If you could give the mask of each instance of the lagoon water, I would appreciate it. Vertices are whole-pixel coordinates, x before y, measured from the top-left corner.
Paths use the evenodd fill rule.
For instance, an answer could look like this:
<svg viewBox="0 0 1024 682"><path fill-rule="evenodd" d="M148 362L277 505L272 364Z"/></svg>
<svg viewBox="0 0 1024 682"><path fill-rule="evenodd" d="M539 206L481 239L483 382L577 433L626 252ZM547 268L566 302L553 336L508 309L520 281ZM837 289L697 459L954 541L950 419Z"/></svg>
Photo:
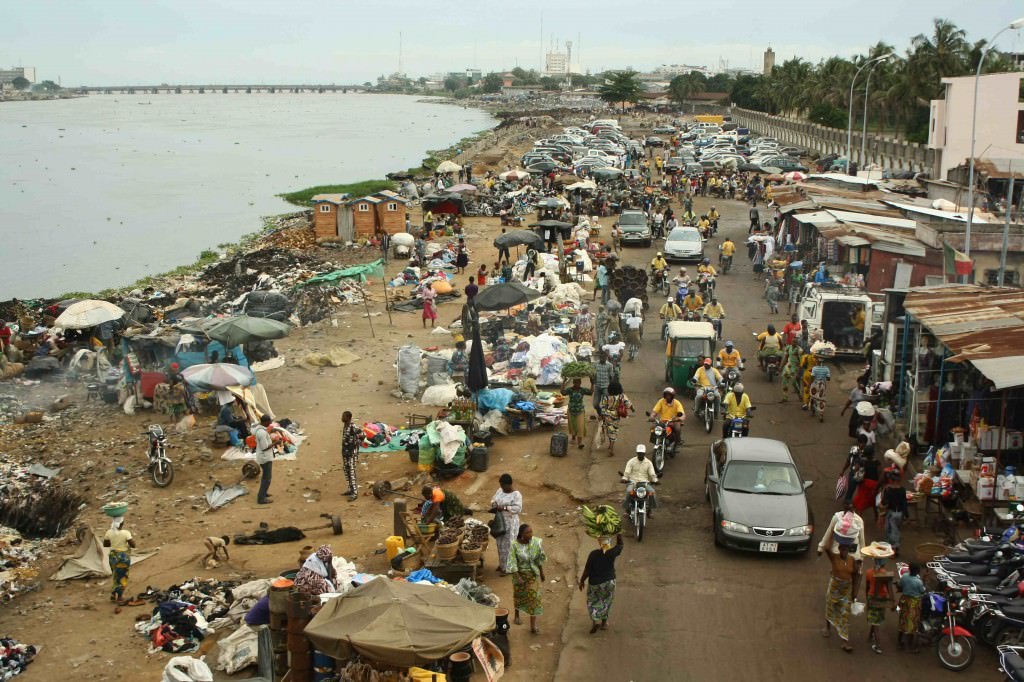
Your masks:
<svg viewBox="0 0 1024 682"><path fill-rule="evenodd" d="M52 296L71 291L92 291L122 285L193 261L201 252L261 228L260 216L299 210L274 195L311 186L371 179L419 164L428 149L440 149L494 124L491 116L480 110L423 102L412 96L347 94L218 94L95 95L75 100L0 103L0 299Z"/></svg>

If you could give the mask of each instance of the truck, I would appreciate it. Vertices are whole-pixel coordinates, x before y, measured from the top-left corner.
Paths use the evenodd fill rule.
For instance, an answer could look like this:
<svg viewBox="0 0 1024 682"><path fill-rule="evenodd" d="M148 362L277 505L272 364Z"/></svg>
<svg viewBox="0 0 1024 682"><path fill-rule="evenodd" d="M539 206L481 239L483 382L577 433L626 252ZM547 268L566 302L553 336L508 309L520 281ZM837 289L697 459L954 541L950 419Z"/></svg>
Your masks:
<svg viewBox="0 0 1024 682"><path fill-rule="evenodd" d="M884 303L875 301L861 288L834 283L816 283L810 282L805 284L800 296L798 306L798 315L801 321L805 320L812 335L819 330L823 339L835 345L837 355L852 357L864 357L868 341L876 329L881 329L884 313ZM863 330L858 330L855 323L863 312Z"/></svg>

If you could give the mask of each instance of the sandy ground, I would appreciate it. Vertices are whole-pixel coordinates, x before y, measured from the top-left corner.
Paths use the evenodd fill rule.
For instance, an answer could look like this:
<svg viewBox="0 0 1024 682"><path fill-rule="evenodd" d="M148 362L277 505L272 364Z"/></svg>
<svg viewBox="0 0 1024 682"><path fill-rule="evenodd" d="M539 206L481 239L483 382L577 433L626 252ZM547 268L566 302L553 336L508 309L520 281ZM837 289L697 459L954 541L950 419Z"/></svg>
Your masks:
<svg viewBox="0 0 1024 682"><path fill-rule="evenodd" d="M504 680L564 680L861 679L900 679L941 670L933 652L912 656L895 651L893 619L886 624L884 657L872 654L866 645L866 625L859 619L852 629L857 652L851 657L820 636L827 565L812 558L766 558L723 551L712 547L709 510L703 499L702 474L710 437L688 425L683 453L670 464L660 493L662 506L641 546L630 539L618 566L620 588L608 631L591 636L583 596L573 587L592 541L581 533L575 515L579 500L618 501L621 490L616 474L627 458L575 450L562 460L547 456L550 429L496 439L487 473L468 473L448 485L464 500L485 509L501 472L511 472L525 498L524 520L543 538L549 557L540 635L530 635L525 625L511 628L513 663ZM70 437L78 445L51 449L44 460L67 463L91 503L80 520L102 530L107 524L98 507L114 489L133 500L128 522L141 548L160 548L158 556L132 568L130 591L169 586L192 577L265 577L294 564L301 544L327 544L366 571L385 571L384 556L375 554L392 530L392 506L365 495L353 504L344 499L339 436L340 412L351 409L357 421L381 420L400 426L408 413L427 413L426 407L394 399L396 349L410 341L424 347L450 343L449 337L428 334L417 314L393 313L391 323L379 304L372 306L373 335L361 308L346 308L325 323L301 329L277 344L288 366L261 375L277 414L300 421L308 436L297 461L275 464L272 506L256 506L254 491L217 512L207 512L200 495L217 480L232 484L238 477L239 464L223 462L205 439L212 416L201 419L202 428L186 436L171 435L171 453L179 474L170 488L158 491L145 479L142 431L151 416L127 417L117 409L90 403ZM22 679L156 680L169 655L146 653L148 642L134 633L131 622L148 607L128 608L116 616L107 598L108 582L93 580L62 584L49 582L0 609L0 633L46 647ZM816 481L809 494L819 525L835 510L829 493L848 444L839 410L858 367L844 364L834 377L826 422L817 424L795 405L777 405L778 389L749 369L744 380L758 410L752 433L787 440L805 477ZM318 525L320 513L342 514L346 532L338 538L326 530L309 531L305 543L231 548L231 561L209 572L199 565L202 537L251 531L258 522L305 527ZM746 354L752 350L749 333L768 322L767 309L742 251L732 274L720 280L719 292L728 313L726 332ZM653 405L662 387L663 364L656 323L650 320L641 356L624 370L624 386L641 411ZM402 452L364 455L359 472L361 482L415 475L415 467ZM467 239L474 263L493 263L497 219L469 219ZM305 353L341 346L361 357L351 366L314 370L292 364ZM738 240L745 232L745 205L719 201L723 231ZM29 426L16 436L4 431L4 450L28 452L50 440ZM511 581L496 574L496 551L490 547L482 579L511 606ZM631 418L623 429L620 454L647 438L643 418ZM990 651L979 651L976 663L961 679L988 677L995 661ZM654 249L628 249L625 263L648 262ZM461 301L440 306L441 325L458 317ZM53 556L39 565L46 577L59 562ZM925 540L919 531L908 531L907 547ZM113 472L119 464L130 469L124 477ZM880 536L872 526L868 540Z"/></svg>

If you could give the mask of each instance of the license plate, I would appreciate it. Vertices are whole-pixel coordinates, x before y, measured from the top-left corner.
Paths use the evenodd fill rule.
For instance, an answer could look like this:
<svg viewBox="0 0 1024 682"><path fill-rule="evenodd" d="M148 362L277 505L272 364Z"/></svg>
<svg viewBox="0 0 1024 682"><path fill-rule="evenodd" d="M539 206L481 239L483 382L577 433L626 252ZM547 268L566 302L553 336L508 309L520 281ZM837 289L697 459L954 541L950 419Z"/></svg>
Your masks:
<svg viewBox="0 0 1024 682"><path fill-rule="evenodd" d="M761 542L759 546L759 551L764 552L778 552L778 543Z"/></svg>

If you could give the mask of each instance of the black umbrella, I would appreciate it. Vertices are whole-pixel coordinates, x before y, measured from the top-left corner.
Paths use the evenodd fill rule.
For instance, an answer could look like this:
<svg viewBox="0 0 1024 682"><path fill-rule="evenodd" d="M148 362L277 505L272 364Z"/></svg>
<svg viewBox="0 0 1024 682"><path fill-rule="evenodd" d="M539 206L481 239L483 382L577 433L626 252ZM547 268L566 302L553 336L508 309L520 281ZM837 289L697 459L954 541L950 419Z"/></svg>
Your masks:
<svg viewBox="0 0 1024 682"><path fill-rule="evenodd" d="M479 324L473 324L472 345L470 351L466 373L466 386L474 394L488 387L487 369L485 365L483 344L481 340Z"/></svg>
<svg viewBox="0 0 1024 682"><path fill-rule="evenodd" d="M498 248L506 248L514 246L525 245L530 248L543 249L544 245L543 239L535 231L519 229L504 233L495 238L494 242L494 246Z"/></svg>
<svg viewBox="0 0 1024 682"><path fill-rule="evenodd" d="M541 296L540 292L519 282L497 284L487 287L478 293L474 300L475 308L479 311L496 311L503 310L526 303Z"/></svg>
<svg viewBox="0 0 1024 682"><path fill-rule="evenodd" d="M571 229L573 224L566 222L557 220L549 219L547 220L542 220L536 223L528 225L531 227L554 228L562 230Z"/></svg>

